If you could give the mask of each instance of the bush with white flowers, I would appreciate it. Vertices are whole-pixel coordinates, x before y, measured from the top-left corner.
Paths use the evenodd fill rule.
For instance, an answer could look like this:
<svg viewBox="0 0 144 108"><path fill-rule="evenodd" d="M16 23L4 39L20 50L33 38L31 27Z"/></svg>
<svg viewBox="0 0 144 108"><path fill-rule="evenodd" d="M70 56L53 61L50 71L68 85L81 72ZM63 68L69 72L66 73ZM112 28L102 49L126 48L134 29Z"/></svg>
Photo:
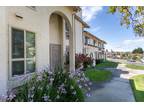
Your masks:
<svg viewBox="0 0 144 108"><path fill-rule="evenodd" d="M90 82L89 82L87 78L84 77L84 73L83 73L79 71L73 72L71 73L65 72L61 69L59 69L53 72L45 70L39 74L36 74L23 85L20 87L16 88L15 92L12 92L8 95L7 100L8 101L28 102L63 102L63 101L67 102L72 101L70 102L80 101L84 101L84 95L82 87L83 88L87 88L88 91L90 88L88 86Z"/></svg>

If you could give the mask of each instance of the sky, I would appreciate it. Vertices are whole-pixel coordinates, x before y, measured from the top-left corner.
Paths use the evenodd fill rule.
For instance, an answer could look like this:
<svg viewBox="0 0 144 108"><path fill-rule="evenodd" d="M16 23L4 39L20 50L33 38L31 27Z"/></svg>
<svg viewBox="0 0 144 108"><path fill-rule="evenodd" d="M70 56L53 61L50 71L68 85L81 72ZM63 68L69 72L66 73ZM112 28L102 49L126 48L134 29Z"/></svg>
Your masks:
<svg viewBox="0 0 144 108"><path fill-rule="evenodd" d="M90 26L90 28L86 30L92 33L96 36L106 41L108 43L104 46L106 46L106 49L116 51L131 51L136 48L140 47L144 49L144 38L136 36L135 35L132 29L132 28L127 29L126 27L120 25L120 15L116 14L113 15L108 13L108 7L93 7L91 6L89 7L85 6L87 7L82 7L82 12L83 20L89 24Z"/></svg>

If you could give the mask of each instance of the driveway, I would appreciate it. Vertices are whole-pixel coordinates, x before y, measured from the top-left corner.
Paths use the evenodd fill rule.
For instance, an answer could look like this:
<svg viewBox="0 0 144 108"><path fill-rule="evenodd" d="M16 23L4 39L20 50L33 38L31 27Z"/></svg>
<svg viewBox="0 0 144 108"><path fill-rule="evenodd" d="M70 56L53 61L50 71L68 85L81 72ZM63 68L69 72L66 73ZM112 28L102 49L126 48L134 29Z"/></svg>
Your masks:
<svg viewBox="0 0 144 108"><path fill-rule="evenodd" d="M129 74L129 72L127 71L121 70L119 67L118 69L110 68L106 69L109 70L112 72L112 76L113 76L112 80L104 83L96 83L92 85L92 89L90 93L92 95L89 97L87 97L85 101L90 102L134 102L135 100L133 94L128 78L122 77Z"/></svg>

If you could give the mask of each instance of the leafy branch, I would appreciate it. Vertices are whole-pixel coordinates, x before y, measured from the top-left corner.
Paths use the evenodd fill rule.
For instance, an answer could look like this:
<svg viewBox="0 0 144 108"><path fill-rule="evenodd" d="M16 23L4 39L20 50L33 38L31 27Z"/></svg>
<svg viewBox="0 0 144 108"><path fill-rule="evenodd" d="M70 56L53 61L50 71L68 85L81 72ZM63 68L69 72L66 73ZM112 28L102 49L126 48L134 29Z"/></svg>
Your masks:
<svg viewBox="0 0 144 108"><path fill-rule="evenodd" d="M135 7L127 6L111 6L110 8L109 6L108 12L112 14L117 13L119 13L121 16L121 20L120 22L122 26L126 26L128 28L132 27L133 29L133 30L137 36L142 36L143 38L144 34L144 7L140 6Z"/></svg>

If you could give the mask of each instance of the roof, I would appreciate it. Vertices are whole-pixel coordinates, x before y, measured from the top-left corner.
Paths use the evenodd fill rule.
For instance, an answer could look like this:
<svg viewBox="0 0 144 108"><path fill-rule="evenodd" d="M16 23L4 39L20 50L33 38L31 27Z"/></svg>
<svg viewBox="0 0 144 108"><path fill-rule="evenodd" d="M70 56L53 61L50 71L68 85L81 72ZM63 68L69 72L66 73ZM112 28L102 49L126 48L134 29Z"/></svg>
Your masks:
<svg viewBox="0 0 144 108"><path fill-rule="evenodd" d="M81 18L77 15L75 13L75 18L83 24L85 28L90 28L90 27L86 22L81 19L83 18Z"/></svg>
<svg viewBox="0 0 144 108"><path fill-rule="evenodd" d="M72 6L75 11L81 11L81 10L80 6Z"/></svg>
<svg viewBox="0 0 144 108"><path fill-rule="evenodd" d="M77 11L81 11L81 10L80 6L67 6L70 7L74 10L73 11L79 12Z"/></svg>
<svg viewBox="0 0 144 108"><path fill-rule="evenodd" d="M105 41L99 38L87 31L82 31L87 34L94 39L98 40L104 43L105 44L107 44Z"/></svg>
<svg viewBox="0 0 144 108"><path fill-rule="evenodd" d="M90 27L86 22L82 20L82 18L75 14L73 15L75 15L75 19L76 19L80 22L82 23L85 28L90 28ZM78 12L83 10L79 7L81 6L68 6L70 7L74 10L72 11Z"/></svg>

